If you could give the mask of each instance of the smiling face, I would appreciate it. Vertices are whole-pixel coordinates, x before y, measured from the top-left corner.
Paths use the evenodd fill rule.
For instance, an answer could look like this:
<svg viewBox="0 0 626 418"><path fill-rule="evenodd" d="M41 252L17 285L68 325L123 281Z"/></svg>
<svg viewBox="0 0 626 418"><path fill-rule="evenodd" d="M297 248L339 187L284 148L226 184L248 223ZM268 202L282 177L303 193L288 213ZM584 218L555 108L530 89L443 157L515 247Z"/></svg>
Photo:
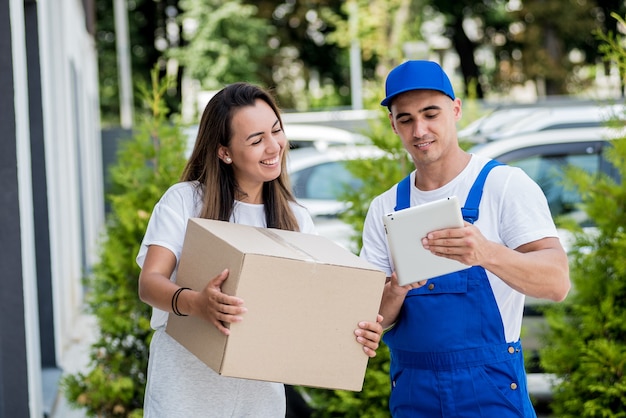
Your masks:
<svg viewBox="0 0 626 418"><path fill-rule="evenodd" d="M251 203L262 203L262 189L263 183L276 179L281 173L281 162L287 141L279 119L273 109L263 100L257 99L254 105L242 107L236 110L233 115L231 125L232 136L228 147L221 146L218 152L219 157L227 164L231 164L238 188L247 195L246 202Z"/></svg>
<svg viewBox="0 0 626 418"><path fill-rule="evenodd" d="M456 132L456 122L461 118L461 104L459 99L452 100L447 96L437 91L429 90L414 90L398 95L392 102L389 116L394 132L399 135L405 147L411 155L416 167L439 161L459 150Z"/></svg>

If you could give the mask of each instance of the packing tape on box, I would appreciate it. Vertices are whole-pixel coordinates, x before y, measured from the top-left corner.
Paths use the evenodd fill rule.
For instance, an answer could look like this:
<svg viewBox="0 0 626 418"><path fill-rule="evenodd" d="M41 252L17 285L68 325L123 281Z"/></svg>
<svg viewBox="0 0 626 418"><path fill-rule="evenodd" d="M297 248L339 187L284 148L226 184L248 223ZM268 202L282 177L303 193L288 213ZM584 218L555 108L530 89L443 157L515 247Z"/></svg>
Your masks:
<svg viewBox="0 0 626 418"><path fill-rule="evenodd" d="M289 248L295 252L299 254L304 258L303 261L311 262L315 263L319 261L314 256L286 240L279 235L269 229L265 228L259 228L259 231L283 246Z"/></svg>

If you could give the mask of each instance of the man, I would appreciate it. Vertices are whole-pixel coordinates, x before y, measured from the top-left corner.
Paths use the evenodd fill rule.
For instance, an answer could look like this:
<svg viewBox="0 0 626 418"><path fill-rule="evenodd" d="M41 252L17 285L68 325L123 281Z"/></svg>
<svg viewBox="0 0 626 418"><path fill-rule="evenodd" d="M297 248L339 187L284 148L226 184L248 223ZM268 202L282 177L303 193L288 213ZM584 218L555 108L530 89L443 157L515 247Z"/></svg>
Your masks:
<svg viewBox="0 0 626 418"><path fill-rule="evenodd" d="M520 169L500 164L478 175L490 160L464 152L458 145L456 124L461 117L461 100L455 97L449 78L437 63L429 61L408 61L391 70L386 81L386 97L380 104L388 107L391 126L412 158L415 168L406 181L394 186L373 200L364 223L362 257L387 273L388 278L380 308L386 333L384 339L391 352L391 385L390 409L393 417L536 417L527 390L520 335L525 295L559 301L565 298L570 288L568 261L560 242L544 195L539 187ZM398 284L386 239L382 218L386 213L455 195L468 207L468 198L475 201L477 211L465 213L464 227L434 231L422 239L422 245L436 255L459 261L469 267L459 272L404 286Z"/></svg>

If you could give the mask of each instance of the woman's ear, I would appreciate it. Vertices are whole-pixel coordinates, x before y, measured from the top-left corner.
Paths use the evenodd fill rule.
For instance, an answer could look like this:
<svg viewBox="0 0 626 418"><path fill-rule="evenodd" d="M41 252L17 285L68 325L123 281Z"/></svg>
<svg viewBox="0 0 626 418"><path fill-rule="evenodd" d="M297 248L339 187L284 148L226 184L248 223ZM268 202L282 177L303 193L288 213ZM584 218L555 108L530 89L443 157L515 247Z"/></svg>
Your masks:
<svg viewBox="0 0 626 418"><path fill-rule="evenodd" d="M232 160L228 153L228 149L225 147L220 147L217 152L218 156L224 163L228 164L232 163Z"/></svg>

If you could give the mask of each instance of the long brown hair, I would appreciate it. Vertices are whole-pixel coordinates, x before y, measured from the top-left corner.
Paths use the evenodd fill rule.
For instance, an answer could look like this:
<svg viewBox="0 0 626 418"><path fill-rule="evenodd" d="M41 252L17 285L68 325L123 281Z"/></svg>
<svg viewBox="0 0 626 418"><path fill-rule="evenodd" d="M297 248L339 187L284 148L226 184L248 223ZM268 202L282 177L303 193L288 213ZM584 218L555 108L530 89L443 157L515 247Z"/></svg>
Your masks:
<svg viewBox="0 0 626 418"><path fill-rule="evenodd" d="M202 195L202 206L200 217L204 218L229 221L234 208L235 198L238 188L232 167L218 158L218 150L220 146L228 147L231 141L232 133L231 125L234 111L242 107L253 106L258 99L263 100L272 108L277 117L282 128L282 121L278 107L271 95L260 87L247 83L240 82L228 86L221 90L209 101L202 115L194 148L182 174L181 181L197 181ZM281 173L279 177L263 184L263 200L267 227L298 231L299 226L288 202L296 202L291 190L286 168L288 145L284 149L281 164Z"/></svg>

